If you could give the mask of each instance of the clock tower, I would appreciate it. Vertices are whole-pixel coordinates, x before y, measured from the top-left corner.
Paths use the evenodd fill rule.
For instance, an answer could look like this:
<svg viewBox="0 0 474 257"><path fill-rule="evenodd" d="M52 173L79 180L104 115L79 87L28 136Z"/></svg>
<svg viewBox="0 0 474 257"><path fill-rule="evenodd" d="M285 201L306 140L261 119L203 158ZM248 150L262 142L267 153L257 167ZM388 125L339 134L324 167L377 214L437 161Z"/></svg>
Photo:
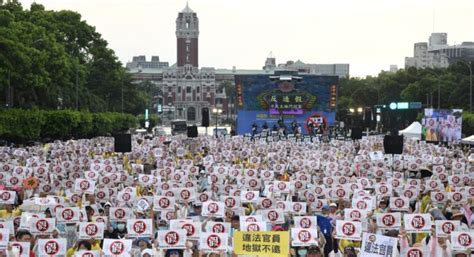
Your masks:
<svg viewBox="0 0 474 257"><path fill-rule="evenodd" d="M195 12L186 4L186 7L178 14L178 18L176 20L176 26L177 48L177 66L182 67L186 65L190 65L197 68L198 66L198 47L199 25L199 21Z"/></svg>

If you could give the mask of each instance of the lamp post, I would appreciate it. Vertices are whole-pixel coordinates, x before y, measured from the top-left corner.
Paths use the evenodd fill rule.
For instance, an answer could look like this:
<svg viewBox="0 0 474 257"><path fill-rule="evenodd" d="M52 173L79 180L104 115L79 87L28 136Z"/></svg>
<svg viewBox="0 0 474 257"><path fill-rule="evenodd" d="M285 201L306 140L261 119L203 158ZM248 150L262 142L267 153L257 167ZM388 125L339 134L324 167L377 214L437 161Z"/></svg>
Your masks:
<svg viewBox="0 0 474 257"><path fill-rule="evenodd" d="M218 136L218 115L222 113L222 109L217 108L213 108L212 112L215 114L215 118L216 122L215 131L216 139Z"/></svg>

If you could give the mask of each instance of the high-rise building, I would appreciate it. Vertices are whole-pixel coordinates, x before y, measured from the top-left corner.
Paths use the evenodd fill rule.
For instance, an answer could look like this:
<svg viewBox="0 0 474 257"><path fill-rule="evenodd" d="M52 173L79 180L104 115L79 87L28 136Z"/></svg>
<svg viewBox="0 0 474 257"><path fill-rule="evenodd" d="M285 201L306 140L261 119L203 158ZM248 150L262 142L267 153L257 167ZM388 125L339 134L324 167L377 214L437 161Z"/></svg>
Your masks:
<svg viewBox="0 0 474 257"><path fill-rule="evenodd" d="M450 63L462 60L463 61L474 61L474 42L464 42L459 45L447 45L447 33L432 33L429 38L428 42L420 42L414 44L414 57L405 57L405 68L411 67L424 68L444 68L448 67Z"/></svg>

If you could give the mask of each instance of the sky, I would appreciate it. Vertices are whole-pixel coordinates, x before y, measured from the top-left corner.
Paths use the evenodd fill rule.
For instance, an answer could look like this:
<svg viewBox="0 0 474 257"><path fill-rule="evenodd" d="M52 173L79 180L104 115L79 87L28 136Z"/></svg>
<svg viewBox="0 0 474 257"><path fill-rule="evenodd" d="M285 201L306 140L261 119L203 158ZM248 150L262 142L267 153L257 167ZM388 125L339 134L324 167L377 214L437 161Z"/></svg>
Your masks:
<svg viewBox="0 0 474 257"><path fill-rule="evenodd" d="M382 70L388 70L392 63L403 69L405 56L413 56L413 43L418 42L427 42L431 32L448 32L448 44L458 44L464 41L474 41L474 0L293 0L189 0L189 7L197 13L200 24L199 49L199 66L204 67L248 69L261 69L267 56L272 52L278 63L300 60L306 63L350 63L350 76L364 77L368 75L376 75ZM153 55L158 55L162 61L168 61L170 65L176 62L176 52L175 21L179 12L185 7L187 0L35 0L49 9L56 10L68 9L79 12L85 20L97 30L109 44L123 64L137 55L146 55L148 59ZM34 0L20 0L24 7L28 8Z"/></svg>

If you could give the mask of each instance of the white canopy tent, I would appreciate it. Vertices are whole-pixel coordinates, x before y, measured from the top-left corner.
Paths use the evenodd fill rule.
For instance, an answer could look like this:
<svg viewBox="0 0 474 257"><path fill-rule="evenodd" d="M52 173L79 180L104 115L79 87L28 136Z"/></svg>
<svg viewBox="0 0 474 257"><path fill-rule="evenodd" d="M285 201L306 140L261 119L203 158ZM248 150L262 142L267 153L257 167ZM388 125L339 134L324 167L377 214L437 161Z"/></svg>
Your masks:
<svg viewBox="0 0 474 257"><path fill-rule="evenodd" d="M474 135L472 135L468 137L462 139L461 142L463 144L467 144L474 145Z"/></svg>
<svg viewBox="0 0 474 257"><path fill-rule="evenodd" d="M422 136L422 125L418 122L416 121L403 130L401 130L399 131L399 135L402 135L408 138L411 138L421 140Z"/></svg>

